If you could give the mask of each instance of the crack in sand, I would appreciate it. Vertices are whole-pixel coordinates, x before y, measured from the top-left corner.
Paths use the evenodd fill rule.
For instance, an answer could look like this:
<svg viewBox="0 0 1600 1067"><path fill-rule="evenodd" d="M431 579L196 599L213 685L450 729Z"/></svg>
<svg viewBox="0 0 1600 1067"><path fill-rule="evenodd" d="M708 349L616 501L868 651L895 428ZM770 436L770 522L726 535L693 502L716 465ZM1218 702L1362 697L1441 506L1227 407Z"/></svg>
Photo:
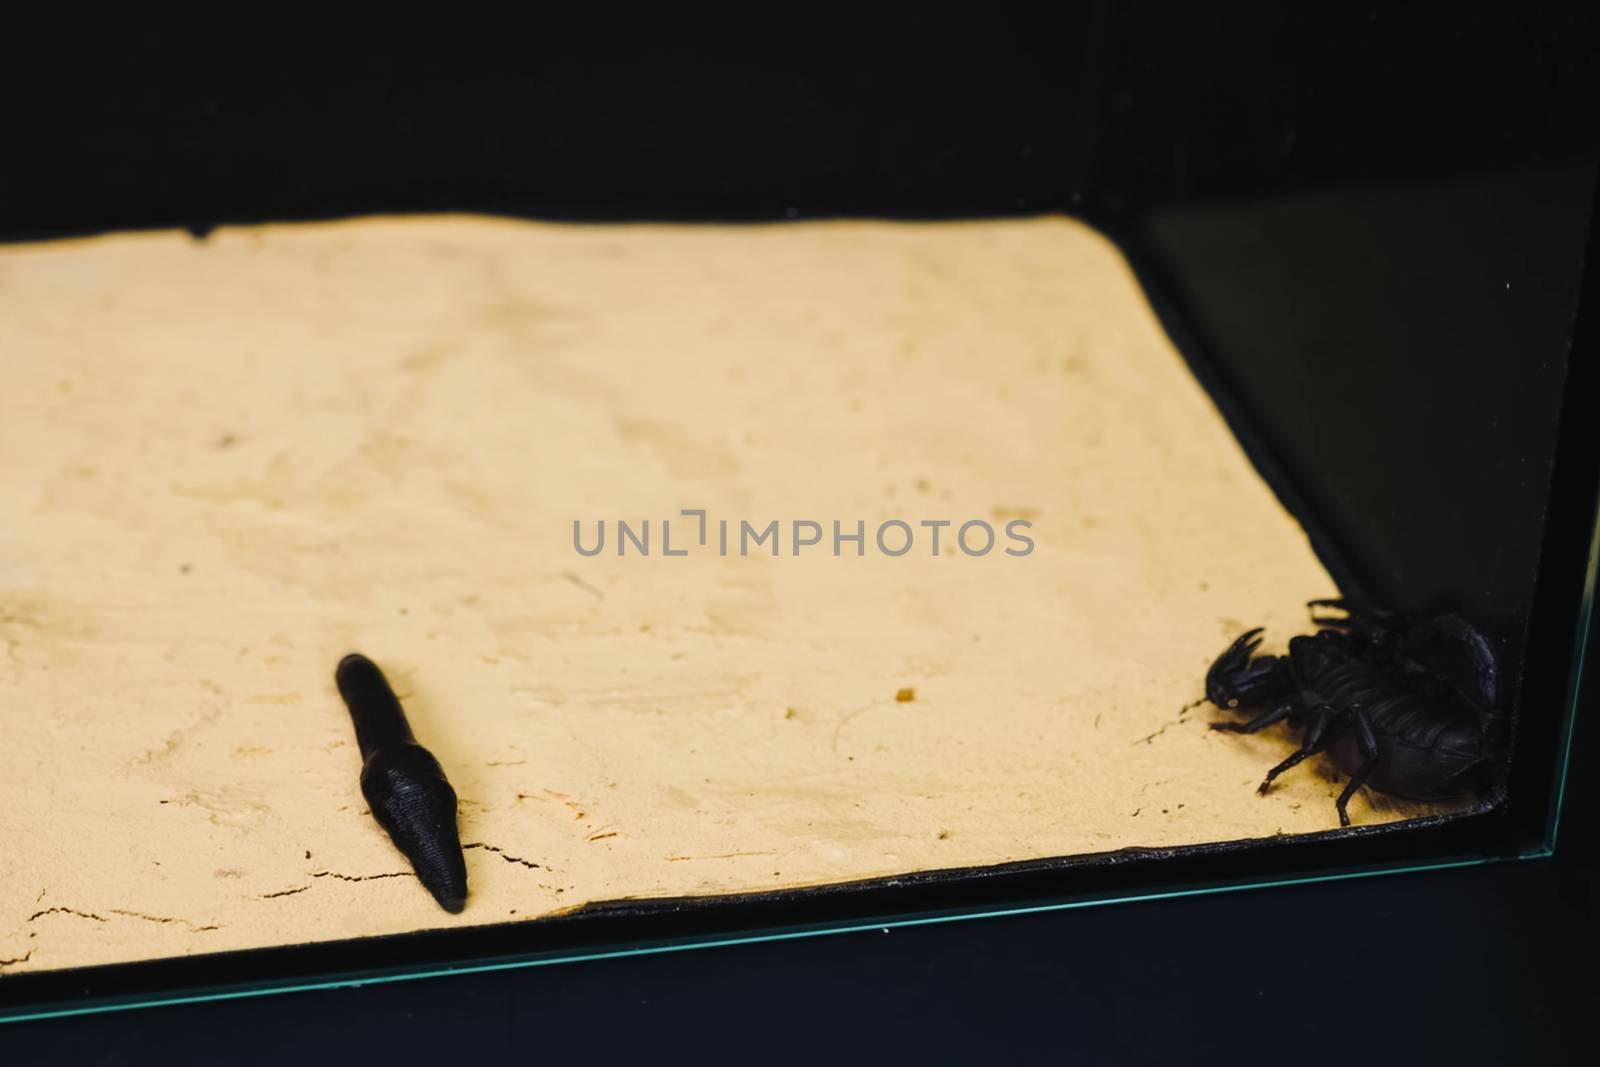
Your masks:
<svg viewBox="0 0 1600 1067"><path fill-rule="evenodd" d="M326 870L312 873L312 878L332 877L343 881L356 882L401 877L415 877L414 872L409 871L385 873L363 876L354 876Z"/></svg>
<svg viewBox="0 0 1600 1067"><path fill-rule="evenodd" d="M187 927L194 932L214 931L221 928L215 924L198 925L189 920L176 917L162 917L125 909L109 909L114 914L159 924L169 924L176 923Z"/></svg>
<svg viewBox="0 0 1600 1067"><path fill-rule="evenodd" d="M463 850L474 849L481 849L495 854L505 861L521 865L533 869L539 869L541 865L530 860L508 854L498 847L479 842L473 842L462 845Z"/></svg>
<svg viewBox="0 0 1600 1067"><path fill-rule="evenodd" d="M311 888L309 885L291 888L260 895L260 899L272 899L294 895L307 891Z"/></svg>
<svg viewBox="0 0 1600 1067"><path fill-rule="evenodd" d="M1207 699L1203 697L1195 701L1185 705L1180 709L1178 718L1164 725L1154 732L1133 742L1134 746L1141 743L1149 744L1168 730L1179 725L1183 725L1186 721L1184 717L1191 710L1205 703Z"/></svg>
<svg viewBox="0 0 1600 1067"><path fill-rule="evenodd" d="M109 909L110 914L161 924L169 924L176 923L187 927L194 932L202 932L220 929L218 925L198 925L189 920L176 917L163 917L126 909ZM55 914L65 914L106 924L109 920L104 916L64 906L56 906L38 911L28 917L26 922L30 923L40 918Z"/></svg>
<svg viewBox="0 0 1600 1067"><path fill-rule="evenodd" d="M53 914L67 914L103 923L109 921L102 916L67 907L57 906L37 911L25 921L31 923L39 918Z"/></svg>

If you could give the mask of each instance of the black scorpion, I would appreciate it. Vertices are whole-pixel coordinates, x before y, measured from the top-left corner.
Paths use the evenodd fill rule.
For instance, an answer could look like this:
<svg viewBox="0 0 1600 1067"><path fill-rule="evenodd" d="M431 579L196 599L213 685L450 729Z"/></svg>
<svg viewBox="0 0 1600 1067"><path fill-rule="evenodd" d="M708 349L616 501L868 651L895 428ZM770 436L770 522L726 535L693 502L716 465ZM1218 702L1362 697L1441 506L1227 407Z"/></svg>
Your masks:
<svg viewBox="0 0 1600 1067"><path fill-rule="evenodd" d="M1325 751L1349 781L1336 802L1341 826L1349 826L1348 802L1363 785L1406 799L1441 800L1477 793L1490 785L1506 717L1500 709L1500 672L1490 642L1466 621L1452 614L1417 620L1386 611L1357 609L1338 599L1310 601L1316 634L1292 637L1285 656L1255 655L1263 631L1259 627L1240 636L1217 659L1206 675L1206 699L1224 709L1256 712L1247 722L1214 722L1211 729L1250 734L1282 721L1300 731L1301 748L1270 770L1258 791L1264 795L1278 776L1313 755ZM1342 610L1342 616L1317 615L1317 608Z"/></svg>

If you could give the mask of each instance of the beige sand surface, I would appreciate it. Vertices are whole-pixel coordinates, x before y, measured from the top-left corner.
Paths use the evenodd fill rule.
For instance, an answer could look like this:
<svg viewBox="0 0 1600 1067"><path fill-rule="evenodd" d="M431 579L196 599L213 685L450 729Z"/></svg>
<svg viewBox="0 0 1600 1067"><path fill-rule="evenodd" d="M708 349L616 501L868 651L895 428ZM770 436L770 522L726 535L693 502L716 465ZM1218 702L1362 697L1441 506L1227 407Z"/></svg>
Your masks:
<svg viewBox="0 0 1600 1067"><path fill-rule="evenodd" d="M0 956L5 973L528 918L607 899L760 890L1033 858L1329 829L1337 785L1308 769L1262 800L1253 786L1293 745L1282 733L1242 739L1205 730L1206 710L1181 714L1211 657L1246 624L1266 623L1279 641L1304 626L1304 600L1334 591L1301 532L1260 481L1153 318L1120 255L1095 232L1066 219L950 224L797 224L757 228L583 227L453 217L222 230L203 243L170 232L0 249ZM457 788L473 896L458 918L439 911L363 808L351 726L330 680L335 661L354 648L383 664ZM732 521L866 521L868 555L723 556L694 544L684 507ZM886 518L1008 521L1031 520L1032 555L944 553L884 557L869 540ZM617 518L653 525L652 556L613 554ZM600 557L573 551L574 519L590 541L601 517L614 537ZM1422 810L1361 799L1351 811L1364 824ZM660 519L692 552L660 556Z"/></svg>

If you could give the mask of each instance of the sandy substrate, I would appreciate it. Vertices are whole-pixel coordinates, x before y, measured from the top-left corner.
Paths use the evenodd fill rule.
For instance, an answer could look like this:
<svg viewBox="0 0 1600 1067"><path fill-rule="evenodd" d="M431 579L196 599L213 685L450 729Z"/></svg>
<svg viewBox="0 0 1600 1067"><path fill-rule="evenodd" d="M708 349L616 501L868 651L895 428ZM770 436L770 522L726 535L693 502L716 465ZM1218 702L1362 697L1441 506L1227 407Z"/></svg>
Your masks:
<svg viewBox="0 0 1600 1067"><path fill-rule="evenodd" d="M1334 587L1160 330L1118 252L1088 228L1060 218L987 224L797 224L759 228L567 227L451 217L219 231L205 242L165 233L0 249L0 966L6 973L521 919L618 898L765 890L1033 858L1328 830L1338 786L1314 768L1292 773L1264 800L1253 787L1292 741L1210 733L1205 710L1182 712L1219 647L1247 625L1266 624L1279 642L1305 626L1304 601ZM382 663L458 790L472 895L460 917L436 908L364 808L350 723L331 683L334 663L355 648ZM739 523L781 522L782 555L738 555ZM989 555L967 556L951 540L966 520L987 520L1000 536ZM617 519L653 526L649 555L615 555ZM832 555L832 521L866 523L866 555ZM890 518L913 528L913 550L889 558L872 536ZM1363 824L1424 813L1364 795L1351 812ZM824 543L792 555L792 521L818 521ZM1027 520L1032 554L1007 556L1006 522ZM592 559L573 550L574 519L590 545L603 518L610 540ZM921 520L951 519L936 558ZM699 546L690 507L708 512L708 544ZM661 519L686 557L661 555ZM729 556L716 550L720 519L733 527Z"/></svg>

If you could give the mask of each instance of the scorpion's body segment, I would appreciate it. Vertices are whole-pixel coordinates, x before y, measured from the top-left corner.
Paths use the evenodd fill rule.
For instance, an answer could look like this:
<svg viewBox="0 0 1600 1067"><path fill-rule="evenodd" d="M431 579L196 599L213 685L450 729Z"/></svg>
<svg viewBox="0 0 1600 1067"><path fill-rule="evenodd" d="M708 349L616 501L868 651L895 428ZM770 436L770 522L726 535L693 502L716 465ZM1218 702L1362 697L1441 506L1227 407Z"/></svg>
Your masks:
<svg viewBox="0 0 1600 1067"><path fill-rule="evenodd" d="M1313 617L1320 628L1316 635L1292 637L1285 656L1256 656L1261 630L1245 633L1217 658L1206 678L1207 697L1217 706L1254 713L1249 721L1213 723L1213 729L1250 733L1282 721L1301 732L1301 749L1270 771L1260 789L1264 794L1277 776L1314 754L1325 751L1350 781L1336 803L1341 825L1349 825L1347 802L1362 785L1409 799L1436 800L1470 794L1488 785L1500 725L1498 668L1487 640L1467 623L1452 616L1413 622L1388 613L1350 613L1341 618ZM1340 601L1313 601L1311 606L1349 609Z"/></svg>

